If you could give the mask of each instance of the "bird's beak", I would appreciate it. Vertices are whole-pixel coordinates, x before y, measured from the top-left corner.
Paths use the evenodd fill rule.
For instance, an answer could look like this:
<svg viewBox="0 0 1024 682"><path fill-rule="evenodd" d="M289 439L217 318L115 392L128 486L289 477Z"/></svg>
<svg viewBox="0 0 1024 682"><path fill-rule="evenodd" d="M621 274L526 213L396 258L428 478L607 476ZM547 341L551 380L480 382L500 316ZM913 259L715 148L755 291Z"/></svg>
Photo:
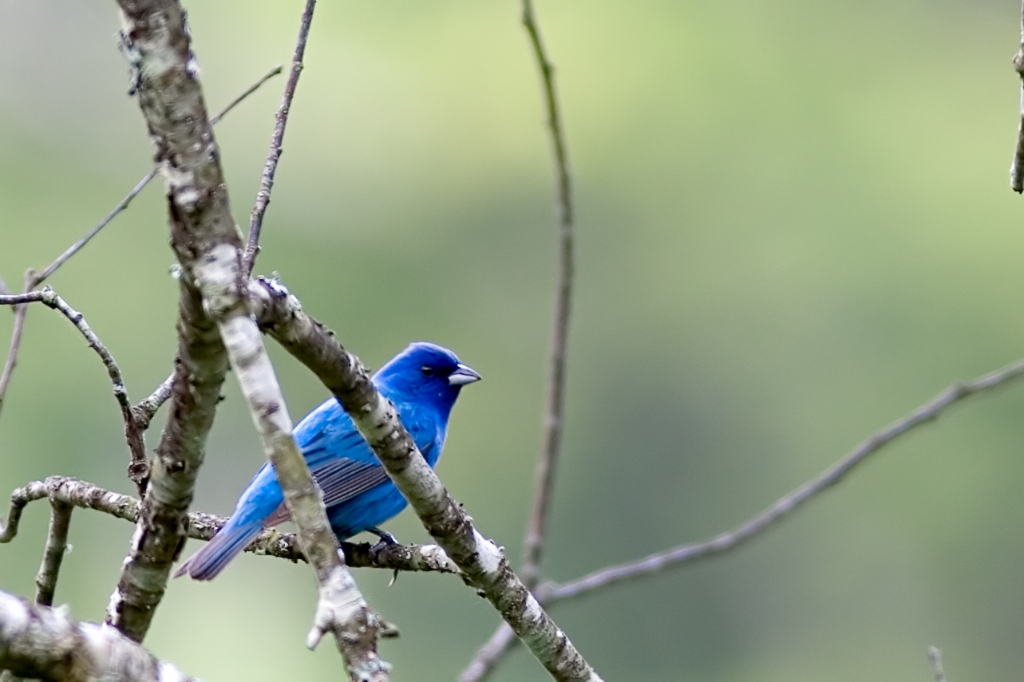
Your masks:
<svg viewBox="0 0 1024 682"><path fill-rule="evenodd" d="M481 375L467 365L459 364L456 370L449 375L448 381L449 385L456 386L463 386L481 380Z"/></svg>

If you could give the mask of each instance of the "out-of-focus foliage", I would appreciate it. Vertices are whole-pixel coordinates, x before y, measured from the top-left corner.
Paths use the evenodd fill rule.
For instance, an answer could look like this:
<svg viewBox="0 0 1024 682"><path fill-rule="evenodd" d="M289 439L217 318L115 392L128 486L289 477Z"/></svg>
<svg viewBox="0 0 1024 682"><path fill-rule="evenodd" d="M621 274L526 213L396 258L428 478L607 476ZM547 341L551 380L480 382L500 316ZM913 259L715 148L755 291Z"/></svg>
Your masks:
<svg viewBox="0 0 1024 682"><path fill-rule="evenodd" d="M579 278L572 339L565 452L554 509L546 574L557 580L726 529L823 469L857 441L957 380L1000 366L1023 354L1024 207L1007 185L1020 87L1008 61L1017 42L1017 5L1006 2L655 1L540 4L537 8L561 88L578 200ZM518 555L536 458L554 256L551 170L538 83L515 3L389 1L319 4L257 270L276 273L369 364L380 364L413 338L448 344L485 375L456 408L441 475L486 533ZM951 680L1012 679L1024 665L1022 560L1024 386L979 399L893 447L783 527L733 555L557 608L556 617L606 679L716 681L928 679L926 644L942 646ZM0 13L0 276L15 286L24 267L42 267L104 214L148 168L151 152L115 41L115 3L5 0ZM329 645L312 655L302 648L315 597L308 568L246 556L212 584L173 581L146 644L205 680L337 679L340 662ZM42 308L30 312L24 350L0 423L0 496L29 480L60 472L128 492L119 416L101 365L66 321ZM175 295L162 194L155 185L50 282L86 318L120 361L134 399L143 398L171 369ZM398 680L451 680L497 621L492 609L451 577L403 575L392 588L384 573L361 571L356 576L374 606L402 628L402 639L382 645ZM214 110L291 52L302 3L190 2L191 25L210 107ZM77 511L58 597L80 618L100 618L129 541L129 524ZM226 514L262 457L237 391L230 380L198 491L198 507ZM283 79L276 80L225 120L217 131L238 222L247 223ZM43 545L47 509L31 506L17 541L0 549L0 587L28 595ZM294 417L327 396L311 375L274 350ZM498 679L543 680L542 670L520 652ZM406 542L426 539L415 518L405 514L389 526ZM0 337L6 345L12 316L0 310Z"/></svg>

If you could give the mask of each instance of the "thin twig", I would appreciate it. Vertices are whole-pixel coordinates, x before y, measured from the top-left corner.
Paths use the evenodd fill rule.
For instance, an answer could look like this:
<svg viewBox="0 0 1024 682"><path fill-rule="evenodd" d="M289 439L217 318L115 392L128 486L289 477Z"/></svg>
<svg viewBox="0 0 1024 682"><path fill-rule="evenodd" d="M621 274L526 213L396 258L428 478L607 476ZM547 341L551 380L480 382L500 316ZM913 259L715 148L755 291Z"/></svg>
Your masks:
<svg viewBox="0 0 1024 682"><path fill-rule="evenodd" d="M460 682L480 682L487 679L500 663L504 657L519 641L510 627L505 623L501 623L486 643L479 649L470 663L463 671L459 677Z"/></svg>
<svg viewBox="0 0 1024 682"><path fill-rule="evenodd" d="M138 499L101 488L91 483L63 476L52 476L42 481L33 481L11 493L6 525L0 521L0 544L12 541L17 534L23 509L33 501L47 499L54 505L64 505L98 511L132 523L137 522L140 503ZM411 572L433 572L458 574L458 569L438 545L419 545L352 543L342 542L341 546L348 566L362 568L373 568ZM295 562L307 562L294 534L269 529L264 531L246 548L247 552L280 558ZM193 512L188 515L188 538L209 541L227 521L226 517L200 512Z"/></svg>
<svg viewBox="0 0 1024 682"><path fill-rule="evenodd" d="M129 475L143 493L145 486L145 482L148 477L148 469L142 432L138 427L120 370L112 355L91 329L81 313L73 309L48 286L40 290L14 295L0 296L0 305L19 305L35 302L41 303L62 313L77 328L87 341L90 348L94 349L101 359L113 384L113 393L121 409L126 439L130 453Z"/></svg>
<svg viewBox="0 0 1024 682"><path fill-rule="evenodd" d="M250 275L260 248L259 242L264 215L269 204L277 166L281 155L284 133L298 81L303 67L303 60L316 0L307 0L302 16L291 67L277 113L269 151L254 207L251 214L249 232L242 265L242 274L246 279Z"/></svg>
<svg viewBox="0 0 1024 682"><path fill-rule="evenodd" d="M917 427L937 419L950 406L969 397L1001 385L1024 375L1024 360L1020 360L1004 368L981 376L971 381L950 386L930 401L887 427L873 434L822 474L781 499L734 530L707 541L683 546L630 563L602 570L568 583L551 587L548 603L570 599L608 585L659 571L732 550L757 536L824 491L840 482L858 465L887 444Z"/></svg>
<svg viewBox="0 0 1024 682"><path fill-rule="evenodd" d="M928 649L928 656L934 677L934 682L946 682L947 680L942 661L941 651L936 646L930 646Z"/></svg>
<svg viewBox="0 0 1024 682"><path fill-rule="evenodd" d="M1014 67L1021 79L1021 96L1020 105L1021 109L1017 141L1013 160L1010 171L1010 178L1011 188L1018 193L1024 192L1024 0L1022 0L1021 9L1021 22L1020 47L1013 59Z"/></svg>
<svg viewBox="0 0 1024 682"><path fill-rule="evenodd" d="M557 178L559 217L556 292L550 347L546 399L542 424L542 451L537 465L533 505L524 542L524 555L521 573L527 588L532 590L539 581L549 512L562 441L568 334L572 302L572 288L574 271L573 210L568 158L554 77L554 68L547 56L534 15L532 0L522 0L522 22L529 36L542 79Z"/></svg>
<svg viewBox="0 0 1024 682"><path fill-rule="evenodd" d="M544 583L537 588L536 597L545 607L619 583L643 577L733 550L751 540L772 527L821 493L840 482L870 455L911 430L936 419L949 407L960 401L1017 379L1024 375L1024 358L999 370L988 373L968 382L952 385L931 400L889 426L873 434L822 474L782 498L732 531L703 542L684 545L634 561L602 569L564 584ZM461 677L461 682L479 682L487 678L504 655L517 641L503 623L479 651Z"/></svg>
<svg viewBox="0 0 1024 682"><path fill-rule="evenodd" d="M171 396L173 387L174 374L172 373L159 385L149 397L141 401L136 405L132 409L133 416L137 425L140 430L145 431L149 427L152 420L158 410Z"/></svg>
<svg viewBox="0 0 1024 682"><path fill-rule="evenodd" d="M48 606L52 605L59 573L63 558L68 546L67 541L73 506L57 500L51 500L51 514L47 540L41 565L36 578L36 584L37 588L35 600L37 604Z"/></svg>
<svg viewBox="0 0 1024 682"><path fill-rule="evenodd" d="M9 348L0 377L0 412L4 405L6 393L17 362L18 355L23 334L25 321L28 310L28 305L19 305L14 308L14 323ZM28 291L32 288L30 284L32 274L30 270L25 276L25 284L24 291Z"/></svg>
<svg viewBox="0 0 1024 682"><path fill-rule="evenodd" d="M41 272L34 276L31 289L43 283L48 278L119 214L126 209L131 202L157 174L160 166L154 166L136 185L112 210L83 237L69 248ZM271 78L281 73L283 65L277 65L239 95L232 100L217 114L210 119L210 125L215 125L229 112Z"/></svg>
<svg viewBox="0 0 1024 682"><path fill-rule="evenodd" d="M80 250L97 234L118 215L123 212L148 183L156 176L159 166L150 170L122 200L98 223L76 242L39 273L29 270L26 274L24 291L29 292L47 279L59 268ZM0 410L2 410L7 389L17 362L27 309L19 306L15 310L15 321L9 349L0 378ZM281 73L283 67L279 65L267 73L241 94L230 102L217 114L211 120L211 125L217 123L236 106L271 78ZM3 286L0 294L11 294L5 285Z"/></svg>
<svg viewBox="0 0 1024 682"><path fill-rule="evenodd" d="M42 283L47 279L60 267L80 250L118 215L127 208L131 202L157 174L158 168L155 167L148 172L136 185L105 217L92 228L80 239L72 245L59 256L48 266L33 278L32 288Z"/></svg>
<svg viewBox="0 0 1024 682"><path fill-rule="evenodd" d="M270 70L248 88L232 100L210 119L210 125L216 125L228 113L239 104L261 87L264 83L283 72L283 64L278 64Z"/></svg>

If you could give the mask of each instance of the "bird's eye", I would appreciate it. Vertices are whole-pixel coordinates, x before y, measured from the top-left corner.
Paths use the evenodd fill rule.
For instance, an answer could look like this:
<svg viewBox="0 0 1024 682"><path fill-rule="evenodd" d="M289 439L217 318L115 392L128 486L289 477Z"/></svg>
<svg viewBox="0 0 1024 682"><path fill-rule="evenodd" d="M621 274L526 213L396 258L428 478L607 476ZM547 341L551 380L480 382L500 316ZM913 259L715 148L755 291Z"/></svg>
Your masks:
<svg viewBox="0 0 1024 682"><path fill-rule="evenodd" d="M424 376L432 376L434 373L434 368L427 366L422 366L421 371Z"/></svg>

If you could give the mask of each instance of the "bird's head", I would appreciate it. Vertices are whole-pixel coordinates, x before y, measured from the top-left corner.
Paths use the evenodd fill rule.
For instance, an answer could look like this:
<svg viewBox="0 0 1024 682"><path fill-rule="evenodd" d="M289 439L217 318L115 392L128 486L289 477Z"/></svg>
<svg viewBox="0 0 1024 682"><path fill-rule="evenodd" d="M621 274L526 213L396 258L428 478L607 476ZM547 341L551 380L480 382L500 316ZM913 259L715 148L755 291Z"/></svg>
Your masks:
<svg viewBox="0 0 1024 682"><path fill-rule="evenodd" d="M392 400L430 400L447 416L463 386L480 380L481 376L474 370L461 362L454 352L440 346L425 342L416 342L411 344L374 374L374 383L386 392Z"/></svg>

